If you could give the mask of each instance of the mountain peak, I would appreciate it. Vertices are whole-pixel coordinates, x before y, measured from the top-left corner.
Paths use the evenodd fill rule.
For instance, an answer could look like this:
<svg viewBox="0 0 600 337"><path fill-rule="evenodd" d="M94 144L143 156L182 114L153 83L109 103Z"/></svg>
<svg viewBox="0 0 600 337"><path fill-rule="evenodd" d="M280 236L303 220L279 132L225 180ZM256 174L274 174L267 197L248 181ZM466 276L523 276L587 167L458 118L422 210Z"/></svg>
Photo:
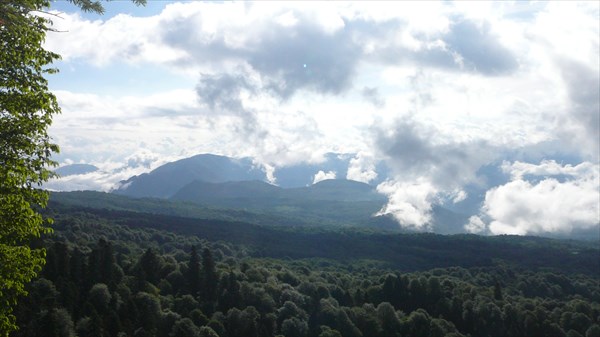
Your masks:
<svg viewBox="0 0 600 337"><path fill-rule="evenodd" d="M137 197L154 197L167 198L172 196L180 189L186 185L194 181L200 181L216 183L231 181L254 180L266 180L266 176L264 172L254 166L251 159L247 158L235 159L223 156L208 154L200 154L195 156L168 163L163 165L148 173L128 179L124 185L115 192L117 193Z"/></svg>
<svg viewBox="0 0 600 337"><path fill-rule="evenodd" d="M59 167L54 172L63 177L74 175L78 175L85 174L97 171L98 167L88 164L72 164Z"/></svg>

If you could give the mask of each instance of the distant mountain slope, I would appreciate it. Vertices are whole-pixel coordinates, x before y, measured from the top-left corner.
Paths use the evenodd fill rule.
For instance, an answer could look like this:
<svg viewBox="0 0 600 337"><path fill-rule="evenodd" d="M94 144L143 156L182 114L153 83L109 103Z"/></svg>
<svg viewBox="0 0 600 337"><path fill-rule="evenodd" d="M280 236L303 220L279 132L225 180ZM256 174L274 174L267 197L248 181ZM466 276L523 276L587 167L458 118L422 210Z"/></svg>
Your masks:
<svg viewBox="0 0 600 337"><path fill-rule="evenodd" d="M214 183L202 181L195 181L188 184L175 193L170 199L177 201L185 201L205 206L262 209L272 206L280 199L284 189L261 181L236 181L221 183Z"/></svg>
<svg viewBox="0 0 600 337"><path fill-rule="evenodd" d="M376 191L375 187L361 182L343 179L328 179L306 187L290 189L287 190L289 196L311 200L351 201L379 201L384 202L388 199Z"/></svg>
<svg viewBox="0 0 600 337"><path fill-rule="evenodd" d="M68 176L75 175L85 174L97 171L98 169L96 166L88 164L69 164L71 165L67 165L57 168L55 171L58 175L64 177Z"/></svg>
<svg viewBox="0 0 600 337"><path fill-rule="evenodd" d="M266 174L259 168L255 166L250 158L237 159L209 154L203 154L165 164L146 174L132 177L122 182L121 186L113 192L119 194L136 197L150 197L169 198L186 185L195 181L200 181L208 183L222 183L232 181L250 181L254 180L267 182ZM346 178L351 159L354 155L327 153L323 162L312 164L303 163L284 167L278 167L274 174L277 186L284 188L290 188L307 187L312 185L316 175L320 170L327 173L334 172L336 179L344 180ZM375 185L386 178L386 167L382 164L377 167L382 173L371 183Z"/></svg>
<svg viewBox="0 0 600 337"><path fill-rule="evenodd" d="M165 164L147 174L132 177L123 183L115 193L136 197L153 197L166 198L170 197L185 185L197 180L214 183L218 183L230 181L257 180L266 180L265 173L253 165L251 160L247 158L237 159L209 154L202 154L196 156Z"/></svg>
<svg viewBox="0 0 600 337"><path fill-rule="evenodd" d="M320 171L327 172L334 172L336 179L347 179L348 172L352 159L357 156L353 154L326 153L323 162L314 164L306 163L302 163L286 167L280 167L275 171L274 176L278 185L284 188L301 187L309 186L313 184L315 175ZM368 183L372 185L377 185L387 179L391 173L384 161L375 163L375 171L378 175Z"/></svg>
<svg viewBox="0 0 600 337"><path fill-rule="evenodd" d="M274 174L277 184L284 188L304 187L313 184L315 175L320 171L327 172L335 172L337 179L346 179L348 168L352 155L329 153L325 155L325 161L317 164L303 163L298 164L285 167L281 167L276 170Z"/></svg>
<svg viewBox="0 0 600 337"><path fill-rule="evenodd" d="M90 209L98 209L126 211L155 214L172 215L191 218L202 219L214 219L232 221L239 221L270 226L306 226L315 225L304 219L293 219L265 213L254 212L238 209L227 209L203 206L186 202L154 198L134 198L122 195L93 191L74 191L72 192L52 192L50 196L50 205L57 203L70 207Z"/></svg>
<svg viewBox="0 0 600 337"><path fill-rule="evenodd" d="M221 183L210 183L202 181L195 181L183 187L172 196L171 200L180 200L203 204L203 203L212 204L222 199L242 199L263 200L269 205L278 200L287 202L314 201L335 201L340 202L363 201L378 201L383 205L386 199L383 195L377 193L374 187L360 182L342 179L331 179L322 181L313 185L306 187L284 189L261 181L237 181Z"/></svg>
<svg viewBox="0 0 600 337"><path fill-rule="evenodd" d="M377 193L375 187L359 182L341 179L322 181L307 187L293 188L282 188L259 181L231 182L214 184L198 181L192 182L173 195L171 200L189 202L205 207L214 207L249 211L289 219L292 223L305 222L312 223L317 226L334 224L340 226L356 226L366 228L397 231L401 230L400 226L390 217L373 217L383 206L387 199L382 195ZM462 228L453 233L463 232ZM445 225L439 227L445 229Z"/></svg>

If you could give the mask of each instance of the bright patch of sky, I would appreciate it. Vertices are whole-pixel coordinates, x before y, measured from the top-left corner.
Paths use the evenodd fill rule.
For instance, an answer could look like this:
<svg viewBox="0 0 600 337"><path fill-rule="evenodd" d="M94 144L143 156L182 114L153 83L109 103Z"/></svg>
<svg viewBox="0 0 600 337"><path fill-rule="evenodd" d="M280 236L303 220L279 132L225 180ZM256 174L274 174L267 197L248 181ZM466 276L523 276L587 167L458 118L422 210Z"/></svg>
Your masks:
<svg viewBox="0 0 600 337"><path fill-rule="evenodd" d="M149 1L147 7L137 7L126 1L105 2L106 15L82 13L66 1L55 1L51 7L63 18L54 18L55 28L64 32L48 33L46 47L61 54L60 74L48 78L64 112L55 118L51 133L63 149L57 159L62 163L89 163L101 170L51 185L56 188L88 188L109 190L131 175L146 172L166 162L205 152L237 157L250 156L270 170L303 162L320 162L328 152L357 154L350 162L347 178L368 182L383 175L375 169L383 161L389 169L386 180L377 189L390 199L380 213L390 213L404 226L427 230L433 204L447 201L459 205L479 196L480 209L465 226L468 231L519 234L587 228L598 223L599 117L600 11L598 2L174 2ZM508 173L505 181L490 181L481 173L491 166ZM566 199L562 210L540 217L543 206ZM568 199L562 193L580 193L586 200ZM336 175L323 171L315 176L315 181ZM557 179L550 172L567 172ZM510 199L511 192L522 197Z"/></svg>

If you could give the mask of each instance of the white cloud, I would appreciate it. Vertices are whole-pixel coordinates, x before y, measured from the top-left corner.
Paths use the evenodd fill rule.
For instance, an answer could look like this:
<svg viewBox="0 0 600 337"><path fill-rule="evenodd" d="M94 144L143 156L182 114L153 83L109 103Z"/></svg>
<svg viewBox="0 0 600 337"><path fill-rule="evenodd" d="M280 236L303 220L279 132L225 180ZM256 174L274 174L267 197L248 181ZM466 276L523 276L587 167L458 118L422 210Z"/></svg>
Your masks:
<svg viewBox="0 0 600 337"><path fill-rule="evenodd" d="M574 166L570 164L562 165L553 160L543 160L539 165L518 161L511 163L507 161L503 161L502 168L503 171L510 174L513 180L521 180L525 176L531 175L532 176L548 176L567 175L572 177L593 176L595 171L599 167L589 162L584 162Z"/></svg>
<svg viewBox="0 0 600 337"><path fill-rule="evenodd" d="M402 227L420 230L429 230L431 227L431 211L432 203L436 197L438 190L430 183L426 181L408 182L399 182L390 180L384 182L377 186L377 191L389 197L388 204L383 207L376 215L383 215L390 214L399 222Z"/></svg>
<svg viewBox="0 0 600 337"><path fill-rule="evenodd" d="M378 177L375 166L375 162L374 158L364 153L358 153L355 157L350 160L347 173L346 179L358 181L366 183L370 182Z"/></svg>
<svg viewBox="0 0 600 337"><path fill-rule="evenodd" d="M120 181L125 180L133 176L146 172L148 168L142 166L132 167L125 167L118 163L111 163L113 164L103 163L105 168L91 173L77 175L73 175L52 179L44 184L43 187L49 190L56 191L70 191L93 190L108 192L118 187Z"/></svg>
<svg viewBox="0 0 600 337"><path fill-rule="evenodd" d="M487 227L485 223L483 222L479 216L471 216L469 219L468 223L464 226L464 229L469 233L479 234L480 233L485 232Z"/></svg>
<svg viewBox="0 0 600 337"><path fill-rule="evenodd" d="M597 3L587 2L575 2L571 3L559 2L548 2L544 9L537 14L531 26L528 30L528 37L537 42L542 42L549 47L553 54L559 54L569 59L577 60L584 63L591 65L598 69L599 66L597 57L600 37L596 33L600 24L598 23L599 7ZM561 25L556 23L561 21Z"/></svg>
<svg viewBox="0 0 600 337"><path fill-rule="evenodd" d="M161 155L148 149L140 148L125 156L123 151L122 157L113 156L114 159L108 159L101 161L95 161L87 162L83 160L78 161L83 164L91 164L99 168L96 171L84 174L63 176L52 179L43 185L49 190L60 191L97 190L108 192L119 187L121 181L126 180L133 176L148 172L164 164L177 158ZM64 164L73 163L72 159L68 158L62 161Z"/></svg>
<svg viewBox="0 0 600 337"><path fill-rule="evenodd" d="M512 168L505 164L505 169L510 171L514 179L508 183L489 190L486 194L482 214L490 218L489 229L492 234L536 234L549 232L554 233L569 233L575 228L586 229L599 224L600 218L599 164L583 163L574 167L567 165L559 165L554 162L544 162L537 166L517 162ZM530 182L522 179L524 174L540 176L563 174L570 175L569 179L561 182L555 178L544 178L537 182Z"/></svg>
<svg viewBox="0 0 600 337"><path fill-rule="evenodd" d="M462 140L454 135L454 131L447 131L418 120L412 117L375 128L377 150L390 168L393 179L378 186L378 190L389 197L388 203L379 214L393 214L403 227L428 230L432 216L431 211L434 203L443 203L447 201L458 203L466 199L467 194L462 187L468 184L476 184L480 183L477 173L481 167L495 160L494 147L485 140L475 138Z"/></svg>
<svg viewBox="0 0 600 337"><path fill-rule="evenodd" d="M142 167L148 169L152 168L153 166L156 167L156 163L161 162L161 156L146 149L142 149L125 158L127 162L127 166L131 168L135 168Z"/></svg>
<svg viewBox="0 0 600 337"><path fill-rule="evenodd" d="M319 170L315 175L313 179L313 184L315 184L321 181L326 180L332 179L336 179L336 172L332 171L325 172L321 170Z"/></svg>
<svg viewBox="0 0 600 337"><path fill-rule="evenodd" d="M277 185L277 180L274 174L275 174L275 168L273 165L267 164L262 164L263 171L265 172L265 177L266 175L267 180L270 184Z"/></svg>
<svg viewBox="0 0 600 337"><path fill-rule="evenodd" d="M115 60L133 63L144 62L153 62L160 63L174 61L184 56L185 52L162 44L159 38L158 30L161 26L158 16L141 18L120 14L105 21L101 20L92 21L83 18L77 13L56 13L60 18L52 17L53 27L59 32L50 32L44 46L49 50L59 53L65 61L69 61L80 58L97 66L103 66Z"/></svg>
<svg viewBox="0 0 600 337"><path fill-rule="evenodd" d="M468 196L468 193L463 190L456 190L451 194L452 200L452 202L455 203L455 204L465 200Z"/></svg>

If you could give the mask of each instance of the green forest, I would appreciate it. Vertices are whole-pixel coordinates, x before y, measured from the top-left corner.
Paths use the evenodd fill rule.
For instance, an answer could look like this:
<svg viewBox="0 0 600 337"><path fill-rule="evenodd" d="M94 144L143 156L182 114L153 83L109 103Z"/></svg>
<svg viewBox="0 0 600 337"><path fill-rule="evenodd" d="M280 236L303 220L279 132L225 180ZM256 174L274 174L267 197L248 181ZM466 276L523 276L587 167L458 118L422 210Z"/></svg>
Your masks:
<svg viewBox="0 0 600 337"><path fill-rule="evenodd" d="M600 336L600 296L599 251L595 243L528 237L386 233L356 228L274 227L223 219L209 220L198 217L86 207L51 200L47 215L55 219L54 233L33 241L32 246L47 248L47 261L39 277L27 286L29 295L20 300L15 311L19 328L12 336L213 336L227 337L276 336L584 336Z"/></svg>

